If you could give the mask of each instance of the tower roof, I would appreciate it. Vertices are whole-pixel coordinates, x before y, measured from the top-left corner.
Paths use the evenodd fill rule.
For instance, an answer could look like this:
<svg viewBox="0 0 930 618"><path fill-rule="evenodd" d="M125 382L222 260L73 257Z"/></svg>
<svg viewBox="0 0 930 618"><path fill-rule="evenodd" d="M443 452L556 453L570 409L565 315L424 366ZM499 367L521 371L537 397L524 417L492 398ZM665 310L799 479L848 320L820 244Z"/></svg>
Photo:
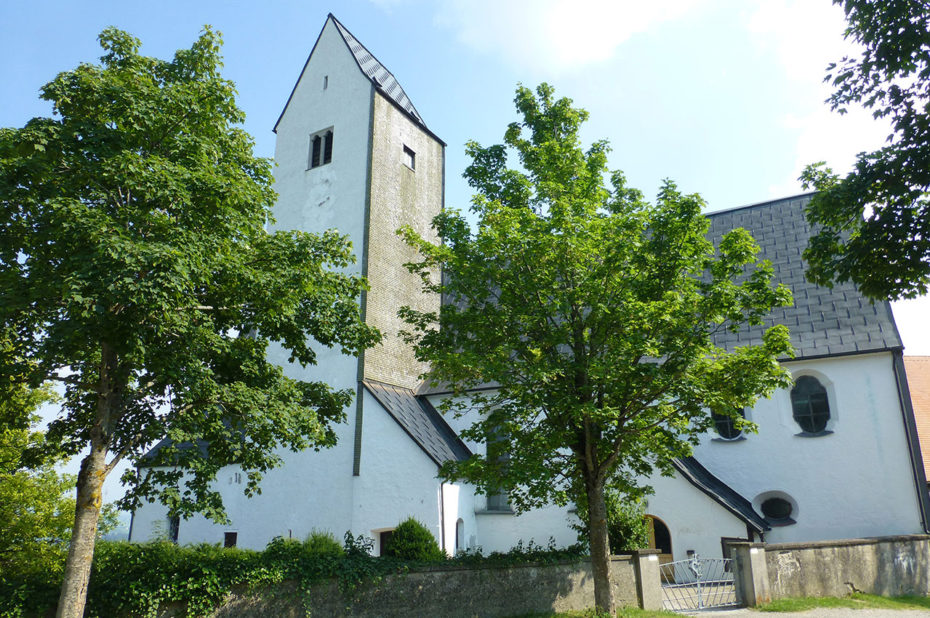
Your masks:
<svg viewBox="0 0 930 618"><path fill-rule="evenodd" d="M323 26L331 20L354 58L360 70L372 83L377 89L411 117L417 123L428 130L425 123L410 99L394 76L331 12ZM275 132L297 88L296 83L275 125ZM302 77L319 41L319 36L301 72Z"/></svg>
<svg viewBox="0 0 930 618"><path fill-rule="evenodd" d="M332 19L353 55L363 73L369 78L376 87L381 89L385 94L417 120L421 124L425 126L424 122L411 101L392 73L366 48L330 13L328 19Z"/></svg>

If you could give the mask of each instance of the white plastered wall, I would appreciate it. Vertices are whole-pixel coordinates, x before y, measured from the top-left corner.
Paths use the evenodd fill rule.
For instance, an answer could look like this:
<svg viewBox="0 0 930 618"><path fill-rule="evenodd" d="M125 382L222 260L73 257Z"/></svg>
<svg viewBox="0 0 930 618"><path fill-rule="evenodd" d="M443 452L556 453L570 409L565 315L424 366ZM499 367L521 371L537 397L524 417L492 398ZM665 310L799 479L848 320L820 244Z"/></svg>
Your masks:
<svg viewBox="0 0 930 618"><path fill-rule="evenodd" d="M648 497L647 514L659 518L668 528L671 537L673 560L687 560L689 550L707 558L722 558L722 537L747 539L746 523L677 473L673 477L653 476L648 482L656 492Z"/></svg>
<svg viewBox="0 0 930 618"><path fill-rule="evenodd" d="M377 532L393 528L404 519L412 516L426 526L435 535L438 544L443 539L440 524L440 483L437 477L438 466L406 433L401 427L366 389L363 401L365 411L359 477L344 478L343 482L351 480L355 496L351 527L354 533L375 537Z"/></svg>
<svg viewBox="0 0 930 618"><path fill-rule="evenodd" d="M767 492L784 492L797 503L794 525L776 527L764 536L767 542L797 542L914 533L921 532L919 509L890 353L871 354L784 363L794 376L815 375L827 388L831 410L830 434L818 437L799 437L800 428L793 419L789 390L781 390L768 400L760 400L747 416L759 426L758 434L746 434L744 440L727 442L708 435L695 450L695 456L705 467L750 501Z"/></svg>

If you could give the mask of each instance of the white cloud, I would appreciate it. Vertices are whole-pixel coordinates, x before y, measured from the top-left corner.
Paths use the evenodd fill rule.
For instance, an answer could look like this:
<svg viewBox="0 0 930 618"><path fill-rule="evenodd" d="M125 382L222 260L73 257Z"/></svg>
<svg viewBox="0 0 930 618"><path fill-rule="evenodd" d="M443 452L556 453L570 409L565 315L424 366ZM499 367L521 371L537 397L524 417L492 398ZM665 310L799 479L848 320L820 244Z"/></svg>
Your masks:
<svg viewBox="0 0 930 618"><path fill-rule="evenodd" d="M679 19L702 0L666 0L662 2L645 2L633 0L448 0L437 13L436 23L454 31L461 42L479 52L499 55L502 60L519 69L558 73L610 59L616 48L633 35L654 27L659 23Z"/></svg>
<svg viewBox="0 0 930 618"><path fill-rule="evenodd" d="M784 116L780 123L786 132L796 135L794 162L789 176L782 182L768 187L773 197L799 192L801 188L798 178L806 165L823 160L840 174L850 171L857 153L880 148L889 132L888 122L876 121L867 110L852 108L844 115L833 112L825 101L831 93L831 86L823 82L827 65L857 51L856 46L842 37L846 24L842 9L827 2L812 2L808 0L769 0L755 4L747 16L745 24L762 53L773 53L783 74L775 79L787 79L803 112Z"/></svg>
<svg viewBox="0 0 930 618"><path fill-rule="evenodd" d="M854 51L856 47L842 37L846 24L842 8L825 1L797 0L767 0L755 3L755 8L749 14L746 26L762 49L774 52L786 75L792 81L814 84L822 83L827 65Z"/></svg>

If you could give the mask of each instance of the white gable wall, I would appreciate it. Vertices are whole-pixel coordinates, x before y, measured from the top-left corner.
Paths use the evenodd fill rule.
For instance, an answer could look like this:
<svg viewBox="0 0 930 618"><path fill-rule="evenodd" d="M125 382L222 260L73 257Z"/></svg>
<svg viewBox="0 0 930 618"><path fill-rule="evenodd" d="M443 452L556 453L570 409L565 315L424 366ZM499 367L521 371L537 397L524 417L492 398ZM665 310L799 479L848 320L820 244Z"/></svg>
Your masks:
<svg viewBox="0 0 930 618"><path fill-rule="evenodd" d="M354 534L365 534L377 539L377 532L394 528L403 520L412 516L429 529L440 544L442 537L440 522L440 483L437 477L438 466L406 433L401 427L367 390L363 390L363 403L365 412L359 477L343 478L343 482L351 480L354 492L354 507L351 522L346 522L346 530L350 524Z"/></svg>
<svg viewBox="0 0 930 618"><path fill-rule="evenodd" d="M647 513L660 519L669 529L674 560L687 560L689 550L708 558L719 558L722 554L721 537L747 539L747 528L744 522L677 473L672 477L655 476L648 481L656 492L648 497Z"/></svg>
<svg viewBox="0 0 930 618"><path fill-rule="evenodd" d="M709 470L759 508L757 497L769 491L784 492L797 502L796 524L775 528L764 535L767 542L788 542L850 538L922 532L919 510L890 352L784 363L796 378L804 374L816 376L828 390L831 418L828 428L834 433L819 437L799 437L800 429L793 417L789 390L780 390L771 399L759 401L748 415L759 427L758 434L746 434L746 439L727 443L709 434L695 450L695 457Z"/></svg>

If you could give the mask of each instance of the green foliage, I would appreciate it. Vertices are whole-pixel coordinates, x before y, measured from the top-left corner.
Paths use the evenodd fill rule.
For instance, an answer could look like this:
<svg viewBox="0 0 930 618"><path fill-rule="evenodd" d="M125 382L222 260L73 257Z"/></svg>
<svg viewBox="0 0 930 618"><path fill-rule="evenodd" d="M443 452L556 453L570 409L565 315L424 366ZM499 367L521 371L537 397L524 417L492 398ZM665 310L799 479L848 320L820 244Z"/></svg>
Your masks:
<svg viewBox="0 0 930 618"><path fill-rule="evenodd" d="M120 615L153 616L160 605L173 602L187 603L187 616L209 615L235 586L245 586L255 592L287 580L295 581L305 594L315 582L334 578L343 592L350 592L360 586L375 585L386 575L404 573L423 565L422 560L410 564L396 558L370 556L371 540L366 537L347 534L346 550L334 551L331 535L314 533L305 541L276 538L262 552L205 544L182 546L167 542L135 543L100 541L95 554L86 615L105 617ZM5 570L0 581L0 617L39 616L55 605L61 573L39 568L26 571ZM531 544L519 545L509 552L482 556L479 551L449 562L444 556L437 558L443 563L473 567L555 562L580 559L579 548L555 549L553 542L545 549Z"/></svg>
<svg viewBox="0 0 930 618"><path fill-rule="evenodd" d="M384 555L404 560L419 561L436 561L445 559L445 554L439 547L434 535L421 523L412 517L410 517L399 524L394 530L390 541L384 551Z"/></svg>
<svg viewBox="0 0 930 618"><path fill-rule="evenodd" d="M53 103L54 118L33 118L21 129L0 129L0 326L0 334L9 345L0 350L0 388L11 383L34 387L51 379L65 386L62 413L49 425L44 448L70 456L89 446L77 492L78 513L92 521L103 480L122 458L136 463L151 444L168 439L138 477L132 468L121 478L127 490L122 506L131 511L147 499L158 499L183 517L198 511L217 521L226 520L220 496L211 483L220 468L235 463L247 474L246 494L255 494L263 472L280 464L282 450L327 447L335 442L334 424L342 421L353 391L288 378L281 367L268 359L268 347L276 342L302 367L316 362L312 341L353 355L379 340L379 333L361 321L357 299L365 287L364 280L345 273L354 259L348 238L331 231L320 234L267 230L274 201L270 161L253 156L253 140L239 126L245 116L235 103L235 86L221 76L220 36L208 27L188 50L180 50L168 61L138 55L140 41L111 27L99 35L104 54L99 65L83 64L58 76L42 88L42 98ZM72 539L76 560L87 560L94 543L84 535ZM66 577L66 585L77 599L81 584Z"/></svg>
<svg viewBox="0 0 930 618"><path fill-rule="evenodd" d="M828 100L833 110L843 113L853 104L872 110L874 118L890 120L892 131L884 148L859 154L853 170L842 178L822 163L807 167L801 178L805 185L819 190L809 205L808 218L820 227L804 254L809 263L808 278L819 285L852 280L866 294L875 299L916 297L930 290L930 93L930 4L923 0L834 0L834 4L843 5L848 23L845 36L859 45L860 52L828 66L826 78L836 89Z"/></svg>
<svg viewBox="0 0 930 618"><path fill-rule="evenodd" d="M532 540L526 544L521 540L507 552L493 552L485 556L481 547L459 553L452 561L457 564L480 567L481 566L506 566L529 563L546 564L577 560L589 554L581 543L562 548L556 547L554 539L550 537L549 543L545 547L537 544Z"/></svg>
<svg viewBox="0 0 930 618"><path fill-rule="evenodd" d="M543 83L535 92L519 87L514 102L523 119L508 126L502 146L466 145L472 161L464 176L476 191L471 209L478 222L474 230L462 213L447 208L432 221L440 240L432 243L409 228L399 231L423 259L408 268L422 277L424 291L446 299L438 312L401 308L400 315L411 327L405 338L416 346L417 359L431 364L430 379L453 390L442 411L462 415L478 412L478 420L460 434L464 439L487 444L486 453L443 465L443 478L469 481L488 494L506 491L518 512L550 502L564 504L586 493L591 514L591 545L598 607L607 608L609 562L602 492L609 485L624 493L636 492L638 480L657 470L671 475L671 460L684 455L712 425L711 411L745 408L791 382L778 358L792 355L787 327L769 327L759 344L727 351L713 344L716 331L760 324L773 308L791 304L790 290L772 282L772 264L756 259L758 247L745 229L728 231L716 246L706 239L709 225L700 196L683 194L667 180L653 205L627 186L621 172L613 172L606 186L608 142L600 141L583 150L578 131L588 115ZM508 152L516 153L519 165L508 168Z"/></svg>
<svg viewBox="0 0 930 618"><path fill-rule="evenodd" d="M34 426L38 421L35 411L41 404L55 401L56 397L48 387L33 389L18 385L0 401L3 416L11 422L0 423L0 572L38 570L49 570L59 575L64 565L65 552L74 521L75 505L74 495L75 475L57 473L56 468L61 462L61 457L34 458L34 454L42 451L45 435L28 425L23 426L23 420ZM104 505L98 533L103 535L117 526L117 510L111 505Z"/></svg>
<svg viewBox="0 0 930 618"><path fill-rule="evenodd" d="M884 597L875 595L859 593L854 593L846 597L805 597L778 599L757 607L758 612L799 612L822 608L873 609L879 609L925 611L930 610L930 598L918 596Z"/></svg>
<svg viewBox="0 0 930 618"><path fill-rule="evenodd" d="M607 488L604 495L607 514L607 524L611 554L617 554L647 548L649 544L649 525L647 520L645 498L641 495L624 495L612 488ZM587 499L583 494L579 494L579 499L576 504L578 516L582 523L573 526L578 533L580 543L587 543L588 519Z"/></svg>

